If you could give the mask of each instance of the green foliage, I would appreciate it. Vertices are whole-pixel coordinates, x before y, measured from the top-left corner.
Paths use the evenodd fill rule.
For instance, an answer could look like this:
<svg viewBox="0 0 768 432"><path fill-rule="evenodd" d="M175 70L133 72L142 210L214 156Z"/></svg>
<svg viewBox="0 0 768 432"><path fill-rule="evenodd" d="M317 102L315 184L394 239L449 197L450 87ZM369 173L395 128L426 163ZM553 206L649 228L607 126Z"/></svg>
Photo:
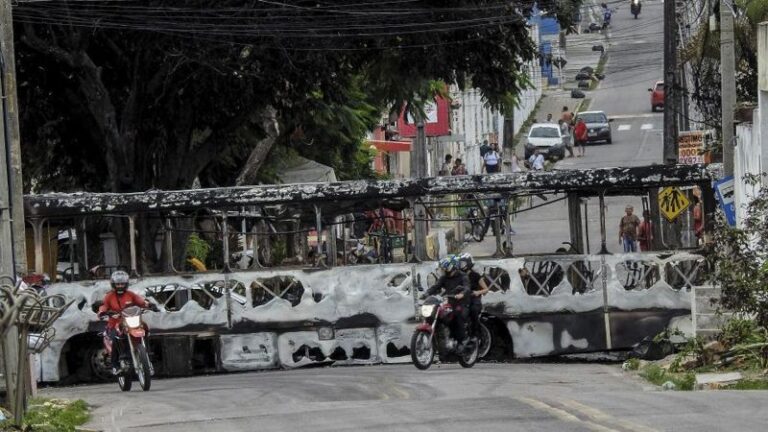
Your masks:
<svg viewBox="0 0 768 432"><path fill-rule="evenodd" d="M674 382L677 390L682 390L689 391L694 389L695 383L695 375L691 372L680 374L670 373L659 366L654 364L649 364L640 372L640 376L652 383L659 386L668 381Z"/></svg>
<svg viewBox="0 0 768 432"><path fill-rule="evenodd" d="M90 417L87 404L83 400L69 401L58 399L52 399L34 398L29 401L29 408L23 419L24 430L32 430L36 432L74 432L77 427L87 422ZM6 430L8 420L0 425L0 430Z"/></svg>
<svg viewBox="0 0 768 432"><path fill-rule="evenodd" d="M529 83L524 65L536 56L535 44L528 36L525 12L517 4L483 0L424 0L399 4L395 12L389 3L344 0L308 8L272 2L189 0L151 0L128 6L116 5L106 8L94 2L63 0L51 3L23 2L15 7L20 114L22 119L23 159L28 191L35 183L37 190L143 191L152 188L169 189L188 188L196 177L207 186L232 184L251 155L257 155L260 164L275 145L334 167L342 179L372 176L361 144L367 131L379 123L379 113L414 106L446 91L445 83L478 87L491 108L506 109ZM554 2L557 12L577 2Z"/></svg>
<svg viewBox="0 0 768 432"><path fill-rule="evenodd" d="M757 343L768 342L768 329L763 327L759 327L755 321L747 319L740 319L736 318L730 320L724 325L718 338L722 342L727 346L732 346Z"/></svg>
<svg viewBox="0 0 768 432"><path fill-rule="evenodd" d="M205 263L209 254L210 254L212 248L205 240L200 238L195 232L188 237L186 248L186 256L196 258Z"/></svg>
<svg viewBox="0 0 768 432"><path fill-rule="evenodd" d="M723 309L754 318L755 325L759 327L768 327L768 272L765 264L768 259L768 188L764 187L749 205L747 209L747 216L744 221L743 228L734 228L727 226L721 214L718 219L714 233L714 245L709 254L708 258L714 271L714 282L720 286L722 290L720 305ZM747 324L739 323L732 326L742 326Z"/></svg>
<svg viewBox="0 0 768 432"><path fill-rule="evenodd" d="M626 370L634 371L639 369L640 365L640 360L636 358L630 358L625 362L626 366Z"/></svg>
<svg viewBox="0 0 768 432"><path fill-rule="evenodd" d="M725 389L730 390L768 390L768 379L744 379L732 385L725 388Z"/></svg>

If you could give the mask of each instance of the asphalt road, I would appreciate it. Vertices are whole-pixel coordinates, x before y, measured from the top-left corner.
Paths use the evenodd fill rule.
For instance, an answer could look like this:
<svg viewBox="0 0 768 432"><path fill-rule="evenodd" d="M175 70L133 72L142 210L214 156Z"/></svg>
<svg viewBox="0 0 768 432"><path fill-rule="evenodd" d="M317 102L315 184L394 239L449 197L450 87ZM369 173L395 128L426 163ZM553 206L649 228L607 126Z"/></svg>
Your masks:
<svg viewBox="0 0 768 432"><path fill-rule="evenodd" d="M590 103L589 110L603 110L611 119L613 144L594 143L587 146L585 157L565 159L556 163L554 169L572 169L629 166L643 166L663 162L663 113L651 111L649 89L663 76L663 3L658 0L645 0L639 18L635 20L629 10L629 2L608 2L615 10L609 31L608 58L605 68L606 77L595 90L587 93ZM513 239L513 252L518 255L555 252L569 237L567 200L549 204L536 197L524 207L544 205L518 214L512 224L516 233ZM618 223L627 204L633 205L639 218L642 214L641 197L606 197L607 250L612 253L622 251L618 237ZM589 253L600 251L601 241L598 198L590 198L587 209ZM495 239L490 235L481 243L468 242L466 250L477 256L489 256L495 251Z"/></svg>
<svg viewBox="0 0 768 432"><path fill-rule="evenodd" d="M558 431L642 432L661 431L756 431L768 424L768 391L663 392L649 387L633 376L621 372L617 365L512 363L508 364L481 364L472 369L462 369L455 365L436 366L425 372L408 365L321 368L158 380L150 392L121 393L116 384L44 390L46 396L82 398L94 406L93 419L87 426L96 430L160 432L229 431L433 431Z"/></svg>

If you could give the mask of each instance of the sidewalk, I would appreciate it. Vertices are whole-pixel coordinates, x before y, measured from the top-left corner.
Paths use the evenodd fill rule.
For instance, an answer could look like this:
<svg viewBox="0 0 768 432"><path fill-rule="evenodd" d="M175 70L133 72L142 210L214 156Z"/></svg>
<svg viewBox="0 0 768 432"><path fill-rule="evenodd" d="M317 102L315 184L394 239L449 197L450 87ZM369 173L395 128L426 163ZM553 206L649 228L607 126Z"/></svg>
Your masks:
<svg viewBox="0 0 768 432"><path fill-rule="evenodd" d="M592 50L593 45L603 45L607 52L608 44L603 33L584 33L582 34L573 34L566 37L566 56L567 63L563 69L563 88L555 87L545 88L537 110L534 114L535 122L545 122L548 113L552 113L552 121L556 122L560 117L563 107L567 106L570 112L578 112L584 103L589 100L590 90L583 90L586 95L584 99L576 99L571 97L571 90L577 88L578 84L574 77L585 65L596 69L600 60L602 52ZM522 148L524 144L524 137L514 144L519 159L522 157ZM511 160L512 150L507 148L504 152L503 159L507 161ZM527 127L519 136L523 137L527 135ZM503 172L508 172L510 168L505 164L503 168Z"/></svg>

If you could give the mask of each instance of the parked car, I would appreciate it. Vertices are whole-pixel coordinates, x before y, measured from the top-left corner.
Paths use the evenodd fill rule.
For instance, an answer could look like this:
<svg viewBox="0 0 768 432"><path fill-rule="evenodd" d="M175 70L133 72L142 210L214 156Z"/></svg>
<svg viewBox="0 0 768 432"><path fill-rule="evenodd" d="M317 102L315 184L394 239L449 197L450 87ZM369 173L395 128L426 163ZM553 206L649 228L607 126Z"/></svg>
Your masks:
<svg viewBox="0 0 768 432"><path fill-rule="evenodd" d="M665 94L663 81L657 81L654 88L649 88L648 91L651 92L651 97L650 99L652 112L656 112L659 108L664 109L664 98Z"/></svg>
<svg viewBox="0 0 768 432"><path fill-rule="evenodd" d="M587 143L600 142L612 143L612 137L610 123L611 121L603 111L586 111L576 114L576 120L583 119L587 128Z"/></svg>
<svg viewBox="0 0 768 432"><path fill-rule="evenodd" d="M552 123L535 123L530 128L525 146L525 159L528 160L537 148L547 159L562 159L565 155L565 149L563 141L563 136L558 124Z"/></svg>

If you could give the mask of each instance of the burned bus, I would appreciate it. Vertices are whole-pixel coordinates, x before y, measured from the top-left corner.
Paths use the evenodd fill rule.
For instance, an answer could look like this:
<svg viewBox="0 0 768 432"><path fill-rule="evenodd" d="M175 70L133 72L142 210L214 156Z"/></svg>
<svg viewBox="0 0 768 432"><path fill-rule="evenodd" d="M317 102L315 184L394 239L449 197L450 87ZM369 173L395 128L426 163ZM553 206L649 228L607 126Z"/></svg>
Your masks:
<svg viewBox="0 0 768 432"><path fill-rule="evenodd" d="M652 250L625 253L615 249L612 209L624 209L623 202L632 202L658 216L658 193L669 186L691 196L696 190L706 219L714 214L709 166L658 166L538 172L394 180L274 185L134 193L56 193L25 196L25 209L30 240L29 257L35 272L51 274L47 294L62 294L75 301L55 324L56 334L48 349L38 355L35 368L41 382L68 382L108 378L108 365L99 336L105 324L98 320L94 307L110 289L108 277L116 269L128 270L132 278L131 289L157 304L161 312L145 314L150 329L149 346L157 374L165 376L297 367L314 364L366 364L410 362L409 342L415 323L415 295L435 280L435 260L445 253L471 250L492 291L484 299L483 319L493 335L489 357L498 359L623 349L671 327L690 327L691 288L706 284L706 264L697 244L686 235L685 213L672 224L655 218ZM472 241L472 226L479 223L489 230L487 241Z"/></svg>

